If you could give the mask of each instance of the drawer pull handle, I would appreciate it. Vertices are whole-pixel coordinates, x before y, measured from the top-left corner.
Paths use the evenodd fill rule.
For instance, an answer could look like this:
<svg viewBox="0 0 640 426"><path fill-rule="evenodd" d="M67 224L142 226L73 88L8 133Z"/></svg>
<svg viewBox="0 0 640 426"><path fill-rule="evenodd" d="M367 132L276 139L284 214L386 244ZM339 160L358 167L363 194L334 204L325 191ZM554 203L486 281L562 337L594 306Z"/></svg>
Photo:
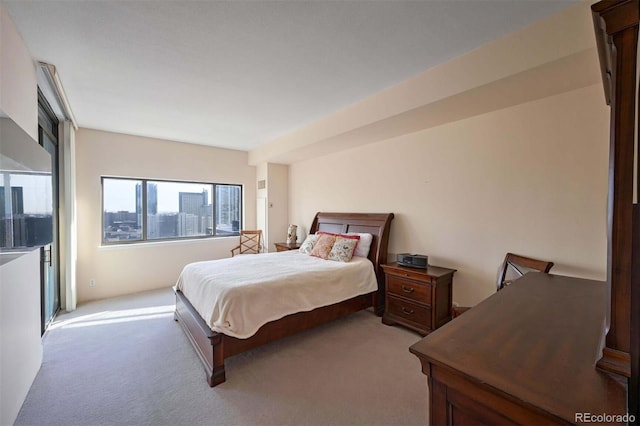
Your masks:
<svg viewBox="0 0 640 426"><path fill-rule="evenodd" d="M402 274L406 277L409 277L409 274L407 273Z"/></svg>
<svg viewBox="0 0 640 426"><path fill-rule="evenodd" d="M404 285L402 285L402 291L409 294L413 292L414 290L414 288L407 287Z"/></svg>
<svg viewBox="0 0 640 426"><path fill-rule="evenodd" d="M403 305L401 308L402 312L404 312L406 314L410 315L414 314L414 310L410 309L411 310L407 310Z"/></svg>

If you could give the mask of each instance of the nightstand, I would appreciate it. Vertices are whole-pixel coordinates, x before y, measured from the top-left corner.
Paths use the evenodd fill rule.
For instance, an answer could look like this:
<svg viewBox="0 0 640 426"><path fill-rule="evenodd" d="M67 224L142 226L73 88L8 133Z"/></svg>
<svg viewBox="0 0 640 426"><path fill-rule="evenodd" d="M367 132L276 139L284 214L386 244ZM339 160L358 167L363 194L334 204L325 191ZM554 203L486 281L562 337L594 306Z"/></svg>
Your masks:
<svg viewBox="0 0 640 426"><path fill-rule="evenodd" d="M456 270L429 265L427 269L420 269L401 266L396 263L381 265L385 273L386 284L385 293L385 311L382 319L383 323L388 325L399 324L418 332L422 335L426 335L451 320L452 316L452 279Z"/></svg>
<svg viewBox="0 0 640 426"><path fill-rule="evenodd" d="M301 244L299 243L292 243L280 242L278 243L274 243L274 244L276 248L277 252L300 249Z"/></svg>

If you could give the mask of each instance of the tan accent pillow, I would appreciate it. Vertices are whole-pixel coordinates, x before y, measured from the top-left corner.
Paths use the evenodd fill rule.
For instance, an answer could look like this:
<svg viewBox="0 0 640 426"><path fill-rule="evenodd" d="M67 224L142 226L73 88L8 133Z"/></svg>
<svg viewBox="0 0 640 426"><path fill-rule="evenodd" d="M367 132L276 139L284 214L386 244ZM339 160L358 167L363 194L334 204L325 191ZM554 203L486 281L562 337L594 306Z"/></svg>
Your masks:
<svg viewBox="0 0 640 426"><path fill-rule="evenodd" d="M355 250L358 243L359 237L352 238L350 237L346 238L344 237L338 236L328 256L328 260L338 261L343 262L348 262L352 259Z"/></svg>
<svg viewBox="0 0 640 426"><path fill-rule="evenodd" d="M336 240L336 236L327 234L321 234L309 255L317 257L324 259L327 259L330 252Z"/></svg>

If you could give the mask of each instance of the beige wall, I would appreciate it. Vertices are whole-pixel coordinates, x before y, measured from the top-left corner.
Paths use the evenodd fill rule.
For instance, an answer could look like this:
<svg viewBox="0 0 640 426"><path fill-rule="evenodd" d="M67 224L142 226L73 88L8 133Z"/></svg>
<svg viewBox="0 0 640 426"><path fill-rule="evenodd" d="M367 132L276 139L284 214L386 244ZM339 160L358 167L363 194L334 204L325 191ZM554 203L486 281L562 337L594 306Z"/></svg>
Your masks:
<svg viewBox="0 0 640 426"><path fill-rule="evenodd" d="M240 184L244 185L244 228L254 228L256 223L256 176L255 167L247 166L247 152L222 149L85 129L80 129L76 135L78 249L77 260L77 285L79 302L174 285L183 266L189 262L226 257L230 255L230 249L238 243L237 237L173 242L163 242L101 247L101 176L131 177ZM96 279L95 287L89 287L89 279Z"/></svg>
<svg viewBox="0 0 640 426"><path fill-rule="evenodd" d="M454 300L462 305L474 305L494 292L497 270L507 251L555 261L554 273L601 279L605 278L606 254L606 210L608 147L608 109L604 103L601 85L592 86L361 147L290 165L289 188L290 221L309 226L316 211L395 212L396 216L392 224L389 250L392 256L399 252L415 252L429 255L430 263L458 269L454 282Z"/></svg>
<svg viewBox="0 0 640 426"><path fill-rule="evenodd" d="M267 185L268 177L268 163L262 163L257 165L256 164L256 198L257 196L256 205L256 229L262 230L263 234L263 239L262 243L263 247L263 251L267 251L268 231L268 205L267 207L268 191ZM260 181L264 181L264 187L257 189L257 183Z"/></svg>
<svg viewBox="0 0 640 426"><path fill-rule="evenodd" d="M268 164L268 178L267 182L268 196L268 206L267 204L269 237L267 244L268 251L276 251L273 243L286 241L288 224L288 165Z"/></svg>
<svg viewBox="0 0 640 426"><path fill-rule="evenodd" d="M257 217L258 229L263 229L263 240L264 252L272 252L276 251L274 243L286 241L288 222L288 165L265 163L261 163L256 166L257 174L256 180L265 180L265 188L257 189Z"/></svg>

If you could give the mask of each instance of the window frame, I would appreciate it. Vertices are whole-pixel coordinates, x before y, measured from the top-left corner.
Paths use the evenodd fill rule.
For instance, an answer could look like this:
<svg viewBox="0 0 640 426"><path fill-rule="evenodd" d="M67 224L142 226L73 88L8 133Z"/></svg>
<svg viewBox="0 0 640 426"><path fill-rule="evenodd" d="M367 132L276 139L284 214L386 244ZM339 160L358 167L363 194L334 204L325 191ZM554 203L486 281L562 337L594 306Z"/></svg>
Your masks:
<svg viewBox="0 0 640 426"><path fill-rule="evenodd" d="M180 180L111 176L101 176L101 227L100 231L101 235L101 245L106 246L112 246L136 244L159 243L171 241L199 240L232 237L238 237L243 226L243 215L244 205L243 201L244 187L242 184ZM239 206L240 214L238 231L231 234L220 235L216 235L216 209L212 207L212 235L200 235L176 237L158 238L148 238L147 186L149 182L161 182L183 184L210 185L212 189L211 202L214 207L216 200L216 190L217 186L234 186L238 187L240 191L239 198ZM104 186L105 180L122 180L137 181L141 183L141 194L142 198L141 203L142 218L141 220L142 234L141 239L131 240L105 241L105 213Z"/></svg>

